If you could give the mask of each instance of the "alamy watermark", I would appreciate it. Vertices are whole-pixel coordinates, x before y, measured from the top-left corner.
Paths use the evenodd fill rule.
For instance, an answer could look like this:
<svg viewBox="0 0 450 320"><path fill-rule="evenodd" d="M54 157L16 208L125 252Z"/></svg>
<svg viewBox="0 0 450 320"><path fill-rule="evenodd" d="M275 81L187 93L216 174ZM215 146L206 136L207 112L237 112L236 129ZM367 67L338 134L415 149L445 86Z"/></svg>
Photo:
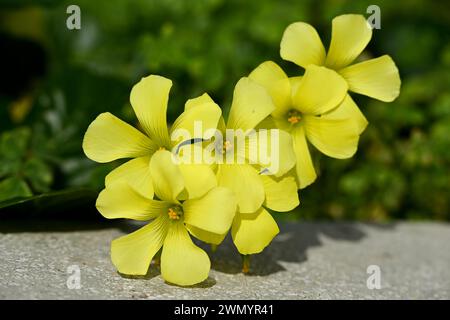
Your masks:
<svg viewBox="0 0 450 320"><path fill-rule="evenodd" d="M69 265L71 266L67 267L67 271L68 277L66 283L68 289L81 289L81 271L79 266L77 265Z"/></svg>
<svg viewBox="0 0 450 320"><path fill-rule="evenodd" d="M367 288L371 290L376 289L381 289L381 268L377 265L369 265L366 271L369 275L367 279L366 284Z"/></svg>
<svg viewBox="0 0 450 320"><path fill-rule="evenodd" d="M226 129L224 133L214 128L207 129L203 131L203 125L202 121L194 121L193 137L191 131L182 128L174 130L171 135L172 142L179 142L172 150L173 158L176 163L193 164L258 164L266 169L262 172L267 175L276 173L280 167L280 137L280 133L278 129L262 129L258 130Z"/></svg>
<svg viewBox="0 0 450 320"><path fill-rule="evenodd" d="M72 30L80 30L81 28L81 10L79 6L77 5L69 5L66 10L66 13L70 15L66 18L66 25L67 29Z"/></svg>
<svg viewBox="0 0 450 320"><path fill-rule="evenodd" d="M371 5L367 7L366 12L368 14L372 14L367 18L367 22L370 28L373 29L381 29L381 10L379 6L377 5Z"/></svg>

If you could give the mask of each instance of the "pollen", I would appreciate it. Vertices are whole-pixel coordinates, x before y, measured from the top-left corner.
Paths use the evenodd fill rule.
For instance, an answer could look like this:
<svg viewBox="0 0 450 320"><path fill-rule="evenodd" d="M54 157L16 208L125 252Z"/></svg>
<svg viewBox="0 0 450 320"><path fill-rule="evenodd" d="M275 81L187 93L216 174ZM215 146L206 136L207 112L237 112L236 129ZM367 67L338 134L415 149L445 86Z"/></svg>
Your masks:
<svg viewBox="0 0 450 320"><path fill-rule="evenodd" d="M225 152L231 149L232 145L232 143L230 141L226 140L223 144L223 151Z"/></svg>
<svg viewBox="0 0 450 320"><path fill-rule="evenodd" d="M174 207L175 208L170 208L168 209L168 213L169 219L174 220L179 220L182 212L180 208Z"/></svg>
<svg viewBox="0 0 450 320"><path fill-rule="evenodd" d="M287 117L288 122L292 124L296 124L300 122L301 118L301 117L298 111L294 110L292 110L288 112Z"/></svg>

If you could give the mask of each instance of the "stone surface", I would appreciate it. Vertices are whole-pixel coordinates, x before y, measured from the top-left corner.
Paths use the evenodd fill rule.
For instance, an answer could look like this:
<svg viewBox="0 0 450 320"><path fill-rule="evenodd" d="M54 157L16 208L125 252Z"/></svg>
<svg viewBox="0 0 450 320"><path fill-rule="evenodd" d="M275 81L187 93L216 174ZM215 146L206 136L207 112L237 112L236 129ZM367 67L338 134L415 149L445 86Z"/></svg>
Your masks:
<svg viewBox="0 0 450 320"><path fill-rule="evenodd" d="M113 239L137 227L119 224L102 227L95 225L25 224L17 222L2 223L0 227L0 299L258 299L450 299L450 225L433 223L402 223L382 225L343 223L284 223L280 225L281 233L266 251L252 258L252 274L246 275L240 274L241 262L229 238L213 255L208 249L212 260L212 268L209 279L195 287L183 288L165 283L161 277L158 269L152 265L148 275L137 279L121 277L110 262L109 243ZM381 289L368 290L366 283L368 277L367 270L368 265L378 265L381 269ZM67 288L68 268L71 264L79 266L81 274L81 289L71 289Z"/></svg>

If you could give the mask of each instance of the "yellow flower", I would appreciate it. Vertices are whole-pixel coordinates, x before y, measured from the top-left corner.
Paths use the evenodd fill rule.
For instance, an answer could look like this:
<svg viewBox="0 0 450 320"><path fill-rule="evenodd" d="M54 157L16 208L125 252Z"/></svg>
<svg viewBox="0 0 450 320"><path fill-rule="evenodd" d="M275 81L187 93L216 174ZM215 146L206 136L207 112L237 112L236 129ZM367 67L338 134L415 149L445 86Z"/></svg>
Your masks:
<svg viewBox="0 0 450 320"><path fill-rule="evenodd" d="M391 57L387 55L350 65L361 53L370 41L372 34L372 30L362 15L346 14L334 18L332 22L332 34L330 46L327 54L316 30L311 25L301 22L297 22L288 26L283 35L280 46L280 54L283 59L293 62L301 67L306 68L310 65L324 66L334 70L347 81L350 91L362 94L386 102L393 101L400 93L400 79L398 70Z"/></svg>
<svg viewBox="0 0 450 320"><path fill-rule="evenodd" d="M180 141L171 141L171 133L178 129L185 129L195 138L194 121L202 121L203 131L216 127L221 115L221 110L214 102L200 103L197 108L183 112L176 120L169 131L167 126L166 115L169 93L173 81L154 74L144 78L132 88L130 99L131 104L142 128L142 132L109 113L102 113L91 123L85 134L83 142L83 150L90 159L102 163L124 158L134 158L114 170L106 177L105 182L107 188L118 182L127 181L135 191L148 198L152 198L154 193L152 179L153 173L150 169L149 165L151 157L157 150L162 149L172 150ZM218 184L210 166L200 164L180 164L179 168L185 180L186 192L183 196L196 197L200 196ZM203 98L199 97L188 101L187 105ZM199 132L201 139L203 132Z"/></svg>
<svg viewBox="0 0 450 320"><path fill-rule="evenodd" d="M162 248L161 259L161 275L168 282L180 285L192 285L207 279L210 267L210 261L207 254L192 242L189 233L193 235L207 233L216 237L227 232L232 222L236 209L236 201L232 191L222 187L215 187L199 198L190 198L181 202L179 198L186 186L179 166L175 165L172 158L172 153L166 150L160 150L155 152L150 162L155 193L160 200L149 199L136 192L124 181L117 183L102 191L97 199L97 208L107 219L122 218L147 221L153 220L140 229L126 236L113 240L111 247L111 256L114 264L119 272L131 275L145 275L155 254Z"/></svg>
<svg viewBox="0 0 450 320"><path fill-rule="evenodd" d="M296 159L296 172L299 188L303 188L315 181L316 174L308 148L307 140L323 153L331 157L342 159L351 157L356 151L360 135L367 125L367 120L347 93L347 84L338 74L329 69L312 65L308 66L303 77L288 78L282 69L274 62L266 61L259 66L248 76L253 80L266 88L273 100L276 107L268 118L261 123L259 127L279 128L290 133L292 137Z"/></svg>

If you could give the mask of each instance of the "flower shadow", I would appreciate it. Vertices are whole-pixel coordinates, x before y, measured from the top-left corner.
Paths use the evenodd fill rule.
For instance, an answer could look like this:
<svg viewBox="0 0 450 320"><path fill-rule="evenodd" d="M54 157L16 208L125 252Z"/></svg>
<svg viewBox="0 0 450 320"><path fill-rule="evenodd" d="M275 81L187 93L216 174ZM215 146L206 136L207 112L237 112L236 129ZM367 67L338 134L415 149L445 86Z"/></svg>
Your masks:
<svg viewBox="0 0 450 320"><path fill-rule="evenodd" d="M122 278L129 279L149 280L150 280L160 275L159 269L157 268L152 264L149 268L146 275L129 275L121 273L117 271L117 275L118 273Z"/></svg>
<svg viewBox="0 0 450 320"><path fill-rule="evenodd" d="M287 263L300 263L305 262L308 258L308 251L310 248L322 246L321 237L326 237L338 241L361 241L365 236L365 232L361 229L361 224L355 223L330 222L312 223L295 223L279 222L280 233L262 253L251 256L251 267L248 276L264 276L286 270L284 264ZM242 273L242 261L229 235L218 248L216 252L211 255L212 263L212 269L221 272L231 274Z"/></svg>
<svg viewBox="0 0 450 320"><path fill-rule="evenodd" d="M217 283L215 279L213 277L209 276L207 279L202 282L199 283L194 285L182 286L165 281L167 282L164 282L168 285L176 287L188 289L205 288L209 288L213 287Z"/></svg>

